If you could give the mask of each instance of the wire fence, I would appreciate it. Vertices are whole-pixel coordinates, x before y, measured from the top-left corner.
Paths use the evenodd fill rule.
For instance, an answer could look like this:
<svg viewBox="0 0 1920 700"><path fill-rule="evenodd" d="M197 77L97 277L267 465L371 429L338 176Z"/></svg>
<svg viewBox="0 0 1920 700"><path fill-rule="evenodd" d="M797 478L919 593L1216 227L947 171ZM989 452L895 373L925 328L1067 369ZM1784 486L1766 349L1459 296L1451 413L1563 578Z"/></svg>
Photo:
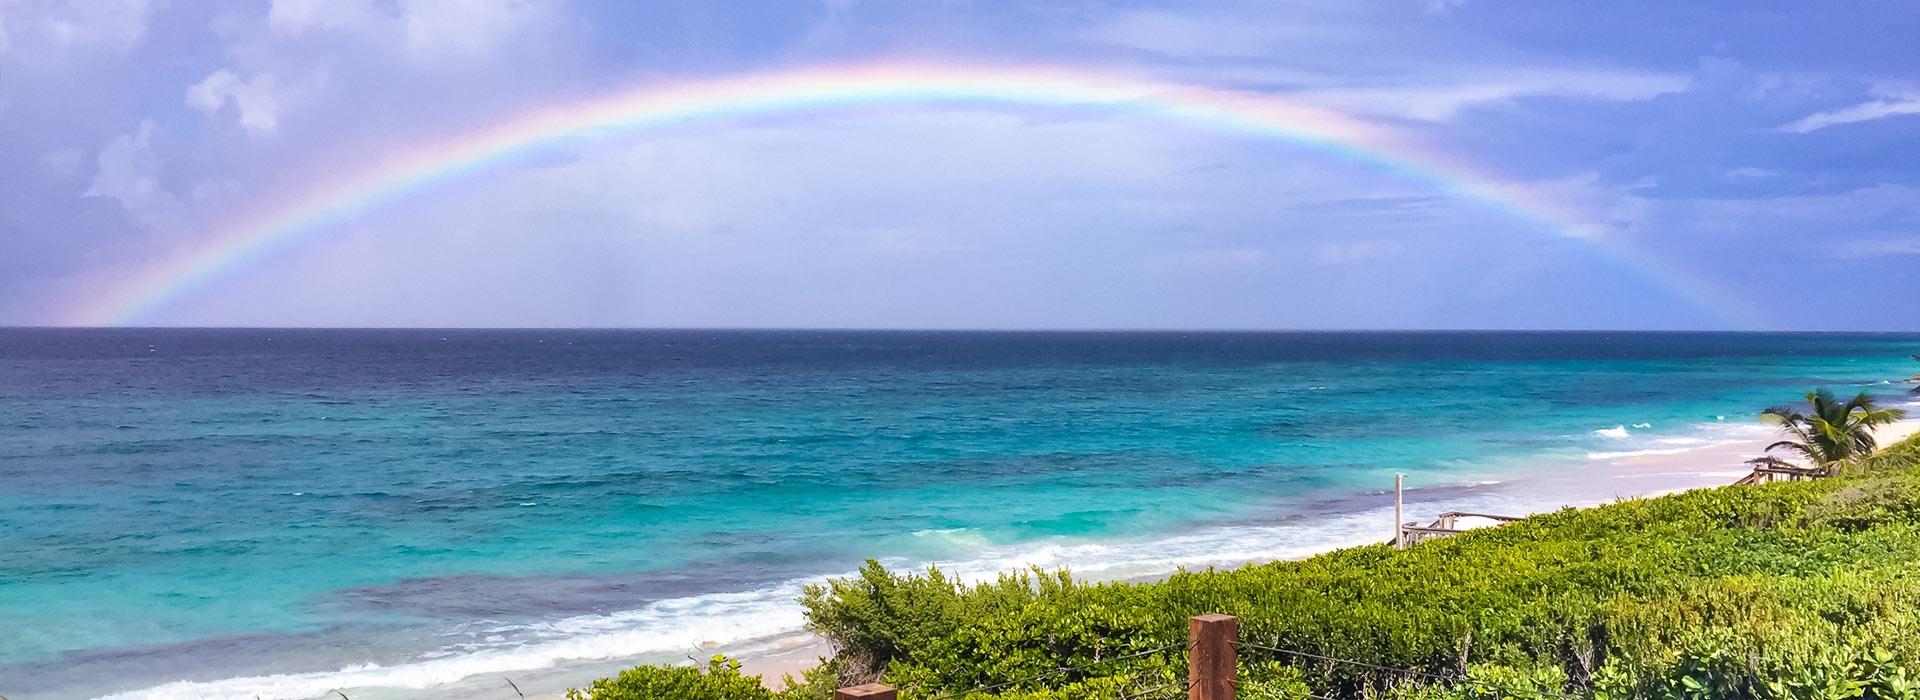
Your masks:
<svg viewBox="0 0 1920 700"><path fill-rule="evenodd" d="M1237 647L1270 652L1302 658L1306 658L1381 671L1396 673L1456 684L1469 684L1518 696L1538 695L1563 700L1586 700L1577 696L1541 689L1522 689L1467 677L1449 675L1341 658L1327 655L1241 641L1236 643Z"/></svg>
<svg viewBox="0 0 1920 700"><path fill-rule="evenodd" d="M1166 700L1183 696L1196 700L1255 700L1238 698L1239 684L1236 670L1241 649L1252 653L1248 656L1270 654L1348 666L1455 685L1466 684L1498 692L1510 697L1533 697L1560 700L1590 700L1586 697L1543 688L1524 688L1472 678L1351 659L1237 639L1237 620L1229 616L1207 616L1195 617L1190 639L1184 644L1172 643L1141 651L1096 660L1072 666L1063 666L1022 678L931 696L913 695L914 700L950 700L1020 688L1049 679L1088 671L1109 664L1152 656L1183 648L1188 658L1188 678L1167 680L1151 685L1137 676L1115 695L1115 700ZM1303 689L1275 690L1271 696L1283 700L1340 700ZM863 686L877 689L867 694L837 694L836 699L874 698L878 700L898 700L895 689L878 686Z"/></svg>
<svg viewBox="0 0 1920 700"><path fill-rule="evenodd" d="M1075 666L1061 667L1023 678L946 694L935 696L927 700L949 700L1009 688L1050 678L1084 671L1108 664L1155 655L1183 646L1183 643L1175 642L1151 649L1127 654L1099 659ZM1137 696L1123 696L1130 700Z"/></svg>
<svg viewBox="0 0 1920 700"><path fill-rule="evenodd" d="M1176 697L1173 693L1161 694L1173 690L1185 691L1188 687L1185 681L1176 680L1151 688L1140 690L1132 694L1123 694L1119 696L1121 700L1157 700L1164 697Z"/></svg>

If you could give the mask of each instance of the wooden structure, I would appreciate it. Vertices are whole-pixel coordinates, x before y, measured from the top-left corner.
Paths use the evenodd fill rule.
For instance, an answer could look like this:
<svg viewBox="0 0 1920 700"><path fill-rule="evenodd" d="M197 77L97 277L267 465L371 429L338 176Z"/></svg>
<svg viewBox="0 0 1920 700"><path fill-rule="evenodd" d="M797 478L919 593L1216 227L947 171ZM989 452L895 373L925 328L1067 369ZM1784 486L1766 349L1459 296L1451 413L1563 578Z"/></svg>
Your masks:
<svg viewBox="0 0 1920 700"><path fill-rule="evenodd" d="M1494 521L1496 525L1525 519L1521 517L1457 511L1444 512L1430 524L1424 526L1404 520L1403 475L1395 474L1395 534L1390 542L1396 548L1404 548L1425 540L1462 533L1468 529L1459 527L1461 518L1479 518Z"/></svg>
<svg viewBox="0 0 1920 700"><path fill-rule="evenodd" d="M1403 523L1400 527L1398 536L1403 548L1425 540L1458 534L1472 528L1461 528L1458 521L1462 518L1480 518L1494 521L1498 524L1523 520L1523 517L1456 511L1449 511L1442 514L1430 524L1422 526L1414 522Z"/></svg>
<svg viewBox="0 0 1920 700"><path fill-rule="evenodd" d="M1235 700L1237 677L1237 618L1219 613L1190 617L1188 700Z"/></svg>
<svg viewBox="0 0 1920 700"><path fill-rule="evenodd" d="M1793 481L1808 480L1825 476L1824 472L1818 469L1797 467L1775 463L1754 463L1752 473L1736 481L1734 485L1753 485L1769 483L1777 481Z"/></svg>

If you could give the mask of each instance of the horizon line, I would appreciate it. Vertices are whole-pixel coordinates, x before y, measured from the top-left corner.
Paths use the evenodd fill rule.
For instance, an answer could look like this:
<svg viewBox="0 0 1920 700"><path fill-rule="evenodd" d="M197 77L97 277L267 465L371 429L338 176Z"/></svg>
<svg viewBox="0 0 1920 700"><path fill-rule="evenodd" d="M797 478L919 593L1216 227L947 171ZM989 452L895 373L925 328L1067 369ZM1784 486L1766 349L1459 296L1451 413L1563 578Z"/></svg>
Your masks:
<svg viewBox="0 0 1920 700"><path fill-rule="evenodd" d="M935 333L1366 333L1426 332L1491 333L1670 333L1762 335L1767 334L1920 334L1920 330L1824 329L1776 329L1770 330L1691 328L1591 328L1443 327L1439 326L1350 328L1304 327L1241 328L1231 327L916 327L894 326L399 326L312 325L307 326L235 325L165 325L143 326L55 325L0 325L0 330L161 331L171 330L336 331L564 331L801 332L912 332Z"/></svg>

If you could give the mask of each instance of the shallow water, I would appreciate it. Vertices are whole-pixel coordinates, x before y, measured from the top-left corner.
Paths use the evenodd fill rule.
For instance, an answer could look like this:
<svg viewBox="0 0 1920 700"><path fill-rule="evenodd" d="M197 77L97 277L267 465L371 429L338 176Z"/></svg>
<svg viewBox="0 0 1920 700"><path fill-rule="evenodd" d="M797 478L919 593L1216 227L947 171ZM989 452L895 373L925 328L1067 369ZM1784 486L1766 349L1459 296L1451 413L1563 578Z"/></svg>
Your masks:
<svg viewBox="0 0 1920 700"><path fill-rule="evenodd" d="M773 636L798 626L797 584L850 570L870 555L897 564L938 561L971 576L1031 563L1114 577L1291 554L1380 539L1378 491L1403 471L1429 501L1500 505L1505 484L1587 468L1594 456L1680 449L1754 431L1753 413L1819 385L1902 400L1920 335L1625 333L1281 333L1261 334L578 331L0 330L0 626L0 692L11 697L315 697L332 688L448 691L478 672L552 674L598 659L681 658L689 648Z"/></svg>

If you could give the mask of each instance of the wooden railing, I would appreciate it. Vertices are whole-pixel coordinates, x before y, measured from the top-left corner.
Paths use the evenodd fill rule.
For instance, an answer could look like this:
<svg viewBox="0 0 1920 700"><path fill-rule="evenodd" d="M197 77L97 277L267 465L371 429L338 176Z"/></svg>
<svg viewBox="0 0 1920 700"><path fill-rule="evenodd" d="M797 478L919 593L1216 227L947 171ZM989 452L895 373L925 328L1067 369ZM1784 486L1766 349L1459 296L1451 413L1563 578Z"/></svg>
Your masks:
<svg viewBox="0 0 1920 700"><path fill-rule="evenodd" d="M1770 483L1777 481L1796 481L1813 479L1825 475L1822 471L1817 469L1764 465L1754 465L1752 473L1736 481L1734 485L1754 485Z"/></svg>
<svg viewBox="0 0 1920 700"><path fill-rule="evenodd" d="M1399 529L1399 541L1404 547L1429 539L1448 536L1465 532L1468 528L1460 528L1458 521L1462 518L1479 518L1491 520L1501 524L1523 520L1523 517L1456 511L1441 513L1430 525L1422 526L1412 523L1403 523Z"/></svg>
<svg viewBox="0 0 1920 700"><path fill-rule="evenodd" d="M1499 524L1523 520L1523 517L1456 511L1444 512L1429 525L1424 526L1404 521L1404 499L1403 476L1395 474L1394 501L1395 534L1390 543L1396 548L1404 548L1425 540L1458 534L1467 530L1458 526L1459 518L1480 518L1492 520Z"/></svg>

